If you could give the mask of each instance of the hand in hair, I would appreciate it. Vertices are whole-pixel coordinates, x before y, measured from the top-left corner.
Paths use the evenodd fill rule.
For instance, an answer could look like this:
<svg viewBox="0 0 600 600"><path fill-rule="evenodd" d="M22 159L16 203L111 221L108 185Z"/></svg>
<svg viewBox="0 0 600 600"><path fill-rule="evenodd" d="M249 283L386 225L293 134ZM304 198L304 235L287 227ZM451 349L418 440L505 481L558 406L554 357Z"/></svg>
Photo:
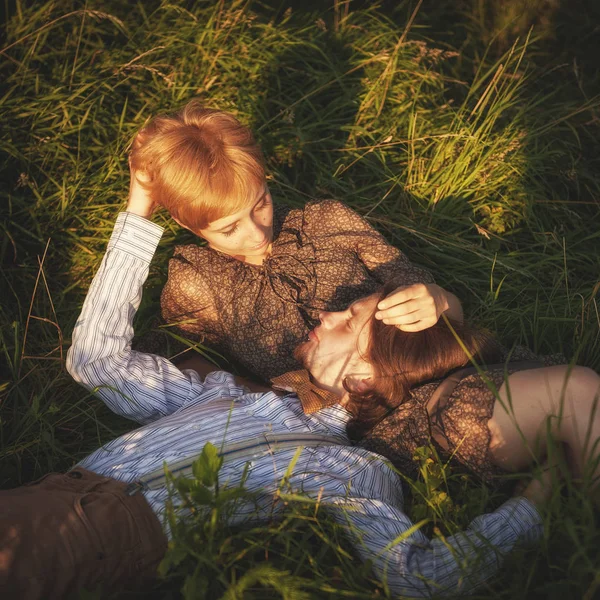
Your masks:
<svg viewBox="0 0 600 600"><path fill-rule="evenodd" d="M386 324L394 325L403 331L412 332L421 331L435 325L438 321L442 313L461 323L463 317L461 303L454 295L435 284L415 284L408 286L400 286L378 303L378 312L374 315L377 319L381 320Z"/></svg>
<svg viewBox="0 0 600 600"><path fill-rule="evenodd" d="M151 199L148 191L143 184L149 183L149 178L146 173L130 168L130 188L126 211L136 214L144 218L149 219L154 211L155 205Z"/></svg>

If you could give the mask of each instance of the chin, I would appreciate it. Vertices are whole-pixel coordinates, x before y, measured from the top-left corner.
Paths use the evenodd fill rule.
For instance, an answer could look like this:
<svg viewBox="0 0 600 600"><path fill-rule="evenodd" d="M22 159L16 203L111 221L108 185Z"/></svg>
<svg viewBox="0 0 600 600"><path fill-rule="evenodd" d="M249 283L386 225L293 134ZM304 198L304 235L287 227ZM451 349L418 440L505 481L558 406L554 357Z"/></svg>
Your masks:
<svg viewBox="0 0 600 600"><path fill-rule="evenodd" d="M268 242L264 245L257 249L258 248L252 248L244 249L238 253L247 256L260 256L266 253L267 249L269 246L269 242Z"/></svg>
<svg viewBox="0 0 600 600"><path fill-rule="evenodd" d="M311 341L306 341L300 343L293 352L293 355L296 361L298 361L302 366L308 370L310 370L310 356L311 354L310 349Z"/></svg>

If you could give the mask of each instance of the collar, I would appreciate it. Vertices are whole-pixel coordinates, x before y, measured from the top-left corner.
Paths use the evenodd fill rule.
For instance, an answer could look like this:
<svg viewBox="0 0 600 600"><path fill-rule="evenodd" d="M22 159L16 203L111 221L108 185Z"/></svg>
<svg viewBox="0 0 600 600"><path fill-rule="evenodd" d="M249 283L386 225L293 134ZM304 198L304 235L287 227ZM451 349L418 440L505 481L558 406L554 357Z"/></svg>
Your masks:
<svg viewBox="0 0 600 600"><path fill-rule="evenodd" d="M340 397L333 392L319 388L313 383L307 370L303 369L289 372L270 380L274 388L290 392L295 392L301 402L302 407L305 414L311 414L325 408L339 403Z"/></svg>

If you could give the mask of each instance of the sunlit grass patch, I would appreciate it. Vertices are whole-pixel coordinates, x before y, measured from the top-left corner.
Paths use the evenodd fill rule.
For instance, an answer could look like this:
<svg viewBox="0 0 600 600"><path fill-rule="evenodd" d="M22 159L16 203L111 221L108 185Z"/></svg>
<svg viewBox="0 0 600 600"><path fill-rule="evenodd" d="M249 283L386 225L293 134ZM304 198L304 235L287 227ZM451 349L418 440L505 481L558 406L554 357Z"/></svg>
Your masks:
<svg viewBox="0 0 600 600"><path fill-rule="evenodd" d="M72 382L64 370L64 355L86 291L102 257L116 214L123 208L128 188L127 152L135 131L152 115L177 108L193 97L234 113L255 131L268 160L269 185L276 202L299 206L308 199L334 197L354 206L413 260L433 270L438 282L460 296L471 319L498 332L506 344L523 343L542 353L558 352L600 370L600 311L598 304L600 264L599 78L593 51L587 61L570 56L564 39L590 43L590 27L574 16L565 22L566 2L537 2L535 6L559 6L535 15L519 0L489 4L468 0L416 7L418 3L319 3L314 10L281 3L154 1L132 4L116 0L12 3L1 35L0 130L0 434L1 486L19 485L49 470L66 469L86 453L131 427ZM272 527L231 533L233 542L223 538L204 557L214 565L241 556L235 582L246 589L243 597L266 597L255 589L259 581L274 581L285 570L279 584L317 598L381 597L382 593L328 522L302 506ZM599 589L597 515L586 496L568 482L558 490L544 517L549 535L539 549L509 559L508 567L478 598L593 598ZM445 535L503 499L424 455L427 467L418 482L406 482L411 517L429 519L429 533ZM136 327L140 335L154 327L167 263L175 244L194 241L161 212L155 219L167 229L152 267ZM232 579L222 580L214 598L236 588ZM168 585L158 597L175 597ZM561 22L573 26L572 32L557 28ZM183 565L176 585L186 580Z"/></svg>

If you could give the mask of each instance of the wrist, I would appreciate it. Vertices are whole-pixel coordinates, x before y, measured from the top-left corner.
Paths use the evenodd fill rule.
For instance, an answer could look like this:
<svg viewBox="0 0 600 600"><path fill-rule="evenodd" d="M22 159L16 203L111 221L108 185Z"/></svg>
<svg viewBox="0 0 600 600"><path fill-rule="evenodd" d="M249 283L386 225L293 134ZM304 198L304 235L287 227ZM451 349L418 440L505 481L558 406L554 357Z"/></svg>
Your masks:
<svg viewBox="0 0 600 600"><path fill-rule="evenodd" d="M132 213L149 220L153 213L155 208L155 204L151 196L150 190L148 188L150 179L146 173L137 171L131 171L131 177L130 186L128 199L126 207L126 212Z"/></svg>
<svg viewBox="0 0 600 600"><path fill-rule="evenodd" d="M545 474L543 474L538 478L536 477L527 483L524 488L516 491L516 495L526 499L538 509L545 505L548 501L552 490L551 483L551 478Z"/></svg>
<svg viewBox="0 0 600 600"><path fill-rule="evenodd" d="M151 218L153 211L149 211L149 210L133 206L127 205L125 212L131 213L143 218L147 220L151 220Z"/></svg>
<svg viewBox="0 0 600 600"><path fill-rule="evenodd" d="M449 295L447 291L440 286L436 284L430 284L430 285L436 293L437 302L436 303L438 307L439 311L439 315L449 310L451 306Z"/></svg>
<svg viewBox="0 0 600 600"><path fill-rule="evenodd" d="M445 289L441 288L443 293L444 300L443 301L445 307L443 311L447 317L452 319L457 322L462 323L464 322L464 318L462 306L460 300L453 294Z"/></svg>

